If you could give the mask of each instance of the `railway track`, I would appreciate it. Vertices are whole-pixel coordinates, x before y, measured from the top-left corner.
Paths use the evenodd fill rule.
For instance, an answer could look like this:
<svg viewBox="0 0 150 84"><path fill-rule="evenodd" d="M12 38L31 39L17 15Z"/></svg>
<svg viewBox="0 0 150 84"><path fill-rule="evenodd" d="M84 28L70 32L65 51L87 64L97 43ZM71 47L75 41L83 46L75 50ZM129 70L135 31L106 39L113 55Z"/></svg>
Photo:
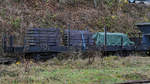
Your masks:
<svg viewBox="0 0 150 84"><path fill-rule="evenodd" d="M3 58L5 57L2 58L1 56L0 60L0 64L9 64L17 62L17 58Z"/></svg>
<svg viewBox="0 0 150 84"><path fill-rule="evenodd" d="M150 84L150 80L136 80L134 81L129 81L122 83L115 83L118 84Z"/></svg>

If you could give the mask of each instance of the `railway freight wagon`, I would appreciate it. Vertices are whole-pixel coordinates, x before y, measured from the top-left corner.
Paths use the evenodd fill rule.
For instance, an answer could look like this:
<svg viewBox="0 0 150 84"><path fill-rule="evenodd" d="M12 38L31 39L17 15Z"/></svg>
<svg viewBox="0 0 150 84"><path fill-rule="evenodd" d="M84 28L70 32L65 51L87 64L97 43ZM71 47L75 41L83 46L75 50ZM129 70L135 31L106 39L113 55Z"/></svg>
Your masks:
<svg viewBox="0 0 150 84"><path fill-rule="evenodd" d="M70 28L63 31L63 34L62 31L61 33L59 28L33 28L27 29L24 38L24 45L16 46L14 46L13 40L13 36L3 35L3 49L5 53L21 53L25 54L26 57L29 58L31 57L36 59L47 58L53 57L57 55L57 53L65 52L70 51L79 51L79 50L84 52L87 51L97 51L106 53L113 52L118 52L124 55L128 55L128 52L136 51L149 52L150 50L150 23L139 23L135 25L141 30L142 36L142 40L141 37L135 37L133 33L133 35L132 39L129 39L128 36L122 33L108 33L105 27L104 32L98 32L94 33L90 32L87 30L74 30L70 29ZM9 40L7 43L7 40L9 36Z"/></svg>
<svg viewBox="0 0 150 84"><path fill-rule="evenodd" d="M56 56L57 54L58 53L70 51L77 51L82 50L84 51L88 50L89 47L94 45L94 40L92 38L92 33L88 31L84 30L73 30L67 29L62 33L60 32L60 28L31 28L26 30L24 38L24 45L16 46L13 45L13 40L12 36L4 35L3 36L3 49L5 53L21 53L25 54L25 57L28 58L33 58L37 59L46 58L50 58ZM6 38L10 40L7 42Z"/></svg>

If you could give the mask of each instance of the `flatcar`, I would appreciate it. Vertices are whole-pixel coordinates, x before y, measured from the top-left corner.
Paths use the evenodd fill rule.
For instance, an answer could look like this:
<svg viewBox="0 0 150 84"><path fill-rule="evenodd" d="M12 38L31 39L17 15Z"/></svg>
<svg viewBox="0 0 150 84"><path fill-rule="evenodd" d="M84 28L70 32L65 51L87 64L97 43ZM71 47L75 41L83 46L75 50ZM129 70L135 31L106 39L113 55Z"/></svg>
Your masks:
<svg viewBox="0 0 150 84"><path fill-rule="evenodd" d="M81 52L90 51L97 51L106 53L113 52L119 52L124 55L128 55L128 52L136 51L149 52L150 50L150 23L137 23L136 25L139 29L141 32L141 36L137 37L134 36L134 33L133 36L135 37L128 39L126 35L121 33L117 34L107 32L107 30L108 29L104 28L104 32L94 33L90 32L87 30L73 30L69 28L63 31L63 33L61 33L59 28L31 28L27 29L24 38L24 44L20 46L14 46L13 36L4 34L2 40L3 49L4 53L12 53L10 54L16 53L20 53L25 54L25 57L28 58L34 58L37 60L41 59L42 58L49 58L54 57L59 53L71 51L83 51ZM96 37L96 39L92 37L97 34L99 34L100 35ZM9 39L9 41L5 40L8 39ZM111 41L112 41L114 42L110 42ZM113 40L114 37L114 41ZM99 45L98 43L99 41Z"/></svg>

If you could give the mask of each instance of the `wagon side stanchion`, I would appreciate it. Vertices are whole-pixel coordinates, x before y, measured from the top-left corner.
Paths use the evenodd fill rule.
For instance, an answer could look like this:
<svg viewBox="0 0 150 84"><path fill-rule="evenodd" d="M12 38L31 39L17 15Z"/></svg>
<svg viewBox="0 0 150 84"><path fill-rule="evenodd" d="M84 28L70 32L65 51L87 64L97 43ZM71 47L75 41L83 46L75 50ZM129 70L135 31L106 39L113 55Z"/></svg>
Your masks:
<svg viewBox="0 0 150 84"><path fill-rule="evenodd" d="M89 38L89 33L88 35L89 31L87 26L86 28L87 33L88 31L87 36L87 48L88 50L90 45Z"/></svg>
<svg viewBox="0 0 150 84"><path fill-rule="evenodd" d="M71 40L70 35L70 25L68 25L68 39L67 37L68 41L68 49L70 46L70 38Z"/></svg>
<svg viewBox="0 0 150 84"><path fill-rule="evenodd" d="M39 34L38 33L39 37L39 48L43 50L42 47L41 41L41 37L40 32L41 34L40 28L38 32ZM36 55L34 59L37 61L41 60L40 59L40 53L36 53L38 54L34 54Z"/></svg>
<svg viewBox="0 0 150 84"><path fill-rule="evenodd" d="M120 55L123 56L123 36L121 36L121 50Z"/></svg>
<svg viewBox="0 0 150 84"><path fill-rule="evenodd" d="M6 34L3 33L2 42L2 47L4 51L5 54L7 46L6 38L7 38Z"/></svg>
<svg viewBox="0 0 150 84"><path fill-rule="evenodd" d="M13 52L14 52L13 47L13 35L10 35L9 38L9 43L10 51Z"/></svg>
<svg viewBox="0 0 150 84"><path fill-rule="evenodd" d="M143 33L138 33L138 40L139 38L140 42L138 42L138 45L142 44L141 43L141 34Z"/></svg>
<svg viewBox="0 0 150 84"><path fill-rule="evenodd" d="M104 50L103 48L104 53L104 56L108 55L107 54L107 29L105 25L104 30L104 48L103 46Z"/></svg>

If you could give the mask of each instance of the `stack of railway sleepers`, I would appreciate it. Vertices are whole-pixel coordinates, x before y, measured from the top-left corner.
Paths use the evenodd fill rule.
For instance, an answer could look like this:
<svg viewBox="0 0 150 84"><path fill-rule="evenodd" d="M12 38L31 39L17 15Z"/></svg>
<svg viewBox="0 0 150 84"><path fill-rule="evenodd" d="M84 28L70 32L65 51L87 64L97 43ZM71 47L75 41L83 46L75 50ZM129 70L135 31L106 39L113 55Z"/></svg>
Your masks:
<svg viewBox="0 0 150 84"><path fill-rule="evenodd" d="M64 30L64 38L63 36L64 44L67 46L71 46L78 47L76 46L80 47L84 47L85 48L89 46L93 46L94 45L94 41L92 37L93 33L89 32L90 31L80 30Z"/></svg>
<svg viewBox="0 0 150 84"><path fill-rule="evenodd" d="M31 51L36 52L36 51L38 52L43 51L47 51L50 47L59 46L60 46L60 32L59 28L30 28L32 29L28 29L26 32L25 41L24 47L25 45L25 50L30 52Z"/></svg>

